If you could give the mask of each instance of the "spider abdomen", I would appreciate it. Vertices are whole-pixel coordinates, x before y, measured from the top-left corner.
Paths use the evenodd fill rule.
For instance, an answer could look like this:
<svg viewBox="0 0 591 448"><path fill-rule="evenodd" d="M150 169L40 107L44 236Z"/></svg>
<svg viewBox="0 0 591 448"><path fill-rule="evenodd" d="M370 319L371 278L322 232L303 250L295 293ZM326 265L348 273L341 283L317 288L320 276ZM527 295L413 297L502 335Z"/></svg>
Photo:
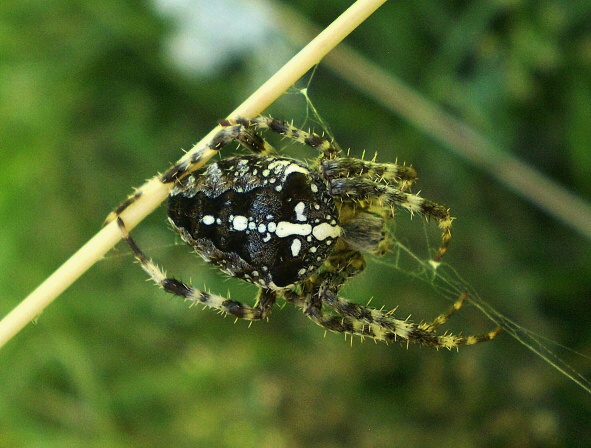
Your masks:
<svg viewBox="0 0 591 448"><path fill-rule="evenodd" d="M305 280L321 265L332 251L335 241L341 233L337 209L333 199L328 193L325 181L299 161L287 158L256 155L248 155L221 160L191 174L176 185L169 198L169 219L184 241L192 246L205 259L231 275L269 289L281 289Z"/></svg>

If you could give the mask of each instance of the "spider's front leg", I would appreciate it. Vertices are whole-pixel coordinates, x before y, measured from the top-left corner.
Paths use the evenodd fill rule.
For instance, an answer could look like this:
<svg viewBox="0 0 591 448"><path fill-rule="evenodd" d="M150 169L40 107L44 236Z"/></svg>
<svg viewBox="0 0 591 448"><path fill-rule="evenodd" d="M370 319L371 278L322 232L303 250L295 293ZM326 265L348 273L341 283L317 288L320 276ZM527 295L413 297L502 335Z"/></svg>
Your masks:
<svg viewBox="0 0 591 448"><path fill-rule="evenodd" d="M323 160L321 163L322 172L324 177L329 180L337 178L363 178L368 179L374 182L389 185L396 184L398 189L403 191L409 188L413 183L417 181L417 172L412 166L408 166L404 164L400 165L396 163L378 163L373 160L367 161L351 157L343 157L330 160Z"/></svg>
<svg viewBox="0 0 591 448"><path fill-rule="evenodd" d="M318 303L324 303L338 314L326 314L320 305L312 306L306 310L307 315L319 325L330 331L344 333L363 337L369 337L377 341L416 343L427 347L452 349L464 345L472 345L491 340L501 331L500 327L483 335L462 337L448 333L437 335L434 330L449 318L461 305L461 299L452 307L452 311L448 311L437 318L430 324L415 324L407 319L401 320L394 317L392 312L387 312L358 305L341 298L328 284L323 284L318 291Z"/></svg>
<svg viewBox="0 0 591 448"><path fill-rule="evenodd" d="M409 329L413 324L390 317L390 313L385 313L381 311L358 305L339 297L338 291L345 281L359 273L365 268L365 259L360 252L349 249L348 245L342 244L327 260L321 270L302 285L302 291L300 295L293 294L285 295L287 299L300 308L315 323L329 331L371 338L388 342L392 340L408 340Z"/></svg>
<svg viewBox="0 0 591 448"><path fill-rule="evenodd" d="M439 260L445 253L451 238L451 226L454 218L450 216L449 211L446 207L414 194L404 192L391 186L377 183L369 179L359 178L336 178L330 180L330 191L333 196L346 198L349 200L371 200L378 204L389 209L388 214L393 215L394 207L398 206L408 210L411 214L416 213L420 214L428 218L433 218L438 221L438 225L442 233L442 240L441 245L438 251L434 256L434 260Z"/></svg>
<svg viewBox="0 0 591 448"><path fill-rule="evenodd" d="M366 333L367 325L374 321L371 310L347 301L338 296L338 291L347 280L364 270L366 263L364 257L359 251L353 250L345 243L340 240L339 245L327 260L319 271L302 284L300 293L288 292L284 294L286 299L299 308L313 321L325 329L330 331L362 336L373 336ZM339 315L324 311L325 306Z"/></svg>
<svg viewBox="0 0 591 448"><path fill-rule="evenodd" d="M241 319L250 320L258 320L266 318L270 312L272 307L276 300L277 292L267 289L260 289L259 295L257 296L256 305L252 307L233 300L192 287L174 278L170 277L142 252L129 234L122 219L118 217L117 222L124 238L133 252L134 256L144 270L155 284L159 286L167 292L184 298L194 303L218 310L223 313L229 314Z"/></svg>
<svg viewBox="0 0 591 448"><path fill-rule="evenodd" d="M446 322L462 305L466 297L465 293L447 312L439 316L430 323L415 324L408 319L403 320L395 318L392 311L386 312L350 302L338 295L338 291L345 281L363 270L365 266L365 260L360 252L354 251L343 245L334 252L319 272L302 285L301 294L287 293L285 298L303 310L312 321L329 331L371 338L377 341L390 342L395 341L419 344L437 348L456 348L461 345L471 345L493 339L500 332L499 328L483 335L462 337L447 333L442 335L434 333L438 327Z"/></svg>
<svg viewBox="0 0 591 448"><path fill-rule="evenodd" d="M387 343L396 342L417 343L424 346L449 349L456 348L462 345L472 345L491 340L501 331L500 327L483 335L462 337L448 333L439 336L434 332L438 326L446 322L449 317L461 307L463 298L459 299L450 310L437 317L432 323L415 324L408 319L403 320L395 318L392 311L388 312L358 305L348 301L338 295L336 291L330 286L329 282L325 282L318 288L316 297L308 305L305 309L306 315L317 324L329 331L354 335L362 338L367 337ZM337 314L327 313L323 310L323 304Z"/></svg>

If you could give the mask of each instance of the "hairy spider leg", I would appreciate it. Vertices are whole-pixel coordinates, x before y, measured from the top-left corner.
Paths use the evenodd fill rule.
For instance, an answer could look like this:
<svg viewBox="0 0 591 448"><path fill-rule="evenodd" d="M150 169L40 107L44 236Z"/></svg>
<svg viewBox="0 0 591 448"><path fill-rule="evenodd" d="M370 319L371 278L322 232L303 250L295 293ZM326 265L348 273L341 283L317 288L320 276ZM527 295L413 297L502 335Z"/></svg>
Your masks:
<svg viewBox="0 0 591 448"><path fill-rule="evenodd" d="M205 147L218 152L226 146L235 141L257 154L270 154L274 152L274 148L261 137L241 124L231 124L223 122L223 127ZM164 183L169 183L180 179L194 170L195 165L202 160L201 153L195 153L192 157L177 164L172 167L159 178Z"/></svg>
<svg viewBox="0 0 591 448"><path fill-rule="evenodd" d="M410 187L417 179L417 171L411 166L401 165L394 163L379 163L372 161L365 161L360 159L349 157L337 158L339 159L325 160L321 161L321 169L323 174L326 179L359 177L366 178L378 183L382 183L388 185L395 183L399 189L404 190Z"/></svg>
<svg viewBox="0 0 591 448"><path fill-rule="evenodd" d="M302 310L314 322L329 331L356 335L362 337L369 337L377 341L389 342L393 341L418 343L425 346L451 349L463 345L470 345L491 340L501 331L500 327L483 335L463 337L447 333L442 335L437 335L434 330L449 319L462 305L467 295L462 295L447 312L442 314L428 324L416 324L407 319L403 320L395 318L392 311L385 312L350 302L338 295L339 288L350 278L361 272L365 267L365 260L360 252L351 250L344 244L331 255L320 272L303 284L301 297L296 294L286 294L286 298ZM322 309L324 303L335 314L327 313Z"/></svg>
<svg viewBox="0 0 591 448"><path fill-rule="evenodd" d="M267 129L298 142L319 150L323 156L323 173L327 179L335 177L366 176L377 182L388 184L392 182L399 183L404 190L417 180L416 170L411 166L386 163L378 163L374 161L366 161L350 157L338 158L340 150L335 143L316 133L303 131L287 121L279 120L265 116L259 116L252 119L238 119L225 121L221 124L230 126L236 124L263 130Z"/></svg>
<svg viewBox="0 0 591 448"><path fill-rule="evenodd" d="M412 214L418 213L428 218L433 218L438 221L438 225L442 233L442 242L438 252L433 256L434 260L438 260L443 256L447 249L451 236L451 225L454 218L450 216L449 211L446 207L426 199L414 194L404 192L396 188L387 185L379 184L368 179L360 178L337 178L330 180L330 192L332 196L345 198L351 200L372 200L376 201L383 206L390 206L391 210L390 214L393 215L394 206L398 206L407 210Z"/></svg>
<svg viewBox="0 0 591 448"><path fill-rule="evenodd" d="M468 298L467 293L463 292L460 296L449 309L445 312L436 317L434 320L429 323L421 323L419 326L427 331L431 332L435 330L439 326L445 323L456 311L460 310L464 302Z"/></svg>
<svg viewBox="0 0 591 448"><path fill-rule="evenodd" d="M369 337L377 341L417 343L428 347L452 349L464 345L472 345L491 340L500 332L500 328L479 336L459 336L448 333L438 336L434 331L430 331L406 319L402 320L394 318L391 313L385 313L379 310L373 309L355 304L340 297L325 284L319 290L320 296L319 300L329 305L339 315L327 314L318 306L308 307L304 312L317 324L330 331L350 334L362 337Z"/></svg>
<svg viewBox="0 0 591 448"><path fill-rule="evenodd" d="M355 276L364 270L366 265L366 261L362 254L358 251L350 249L343 241L338 241L334 252L328 258L317 272L301 284L301 293L303 296L310 297L317 293L320 286L324 281L330 280L331 285L337 290L341 288L349 279ZM284 294L288 300L293 300L293 295L288 292Z"/></svg>
<svg viewBox="0 0 591 448"><path fill-rule="evenodd" d="M463 337L448 333L437 335L434 330L437 326L446 321L451 314L447 313L435 319L436 324L432 326L424 324L416 324L407 319L402 320L393 317L393 311L387 312L355 304L339 296L335 290L330 285L330 281L325 281L318 289L317 298L311 302L308 301L304 308L301 303L294 303L304 309L304 313L317 324L329 331L371 338L377 341L417 343L424 346L450 349L457 348L462 345L472 345L491 340L501 331L500 327L483 335ZM325 313L322 308L323 303L337 314Z"/></svg>
<svg viewBox="0 0 591 448"><path fill-rule="evenodd" d="M333 142L318 134L301 130L286 121L264 116L260 116L250 119L239 118L230 120L222 120L219 125L224 126L206 147L218 151L233 141L237 141L241 144L255 153L262 154L269 154L275 151L265 140L250 129L259 130L269 130L316 149L322 153L324 159L336 159L340 150ZM174 166L161 176L162 183L168 183L180 178L192 171L192 167L202 159L198 153L195 156Z"/></svg>
<svg viewBox="0 0 591 448"><path fill-rule="evenodd" d="M231 126L236 124L240 124L246 127L251 127L262 130L266 129L316 149L321 152L323 159L336 159L341 151L334 142L329 140L324 137L313 132L307 132L297 128L293 124L286 121L280 120L265 116L260 116L250 119L244 119L226 120L220 124Z"/></svg>
<svg viewBox="0 0 591 448"><path fill-rule="evenodd" d="M226 146L234 141L238 142L253 152L259 154L271 154L275 152L274 148L260 136L240 124L229 125L221 129L214 137L211 141L207 143L206 148L218 152ZM176 164L158 178L164 184L175 182L179 180L194 170L196 165L202 161L202 157L203 151L196 153L191 157ZM142 196L142 190L137 190L124 201L113 211L108 215L103 224L104 226L119 217L122 212Z"/></svg>
<svg viewBox="0 0 591 448"><path fill-rule="evenodd" d="M218 310L223 313L229 314L241 319L250 320L261 320L268 316L277 297L277 292L270 290L261 288L256 300L256 305L252 307L233 300L192 287L174 278L170 277L140 250L138 246L129 234L122 219L117 217L118 224L124 238L133 252L135 258L154 283L161 287L164 291L181 297L197 304L201 304L207 307Z"/></svg>

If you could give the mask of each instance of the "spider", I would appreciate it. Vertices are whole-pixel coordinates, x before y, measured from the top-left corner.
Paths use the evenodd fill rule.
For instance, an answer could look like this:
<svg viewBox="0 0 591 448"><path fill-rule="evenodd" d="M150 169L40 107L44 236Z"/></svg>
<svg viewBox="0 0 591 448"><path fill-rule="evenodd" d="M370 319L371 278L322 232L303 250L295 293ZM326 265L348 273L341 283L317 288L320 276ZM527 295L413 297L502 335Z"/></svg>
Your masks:
<svg viewBox="0 0 591 448"><path fill-rule="evenodd" d="M139 193L127 200L114 212L123 236L143 269L153 281L167 292L245 320L266 319L279 297L301 309L306 316L326 330L388 342L397 341L447 349L492 340L501 328L480 336L459 336L448 333L436 334L437 328L462 306L465 295L461 296L451 308L431 322L414 323L407 319L397 319L393 313L358 305L339 296L339 290L349 279L363 271L366 263L363 253L386 254L389 244L387 225L397 206L436 220L442 233L442 242L433 259L439 260L446 251L451 235L452 218L446 207L406 191L417 178L416 171L410 166L370 161L341 156L337 145L323 136L298 129L288 122L262 116L252 119L239 119L221 122L222 129L209 144L209 148L217 151L235 140L252 152L223 159L198 170L192 170L199 157L175 165L160 177L162 183L174 183L168 200L168 218L174 230L204 259L230 275L256 285L259 289L255 305L251 306L194 287L169 276L143 253L129 234L119 213L138 197ZM257 131L269 130L319 150L320 156L311 164L278 155Z"/></svg>

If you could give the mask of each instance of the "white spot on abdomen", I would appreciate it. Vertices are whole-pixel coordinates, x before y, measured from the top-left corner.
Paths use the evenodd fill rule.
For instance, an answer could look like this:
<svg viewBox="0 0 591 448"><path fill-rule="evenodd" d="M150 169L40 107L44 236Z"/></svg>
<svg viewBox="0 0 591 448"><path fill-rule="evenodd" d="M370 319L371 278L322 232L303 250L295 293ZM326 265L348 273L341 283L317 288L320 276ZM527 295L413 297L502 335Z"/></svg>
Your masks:
<svg viewBox="0 0 591 448"><path fill-rule="evenodd" d="M233 218L232 223L234 230L239 231L243 231L247 228L248 224L248 219L244 216L238 215Z"/></svg>
<svg viewBox="0 0 591 448"><path fill-rule="evenodd" d="M294 172L297 172L305 174L309 174L309 171L297 164L293 163L291 163L285 170L283 175L284 179L290 174Z"/></svg>
<svg viewBox="0 0 591 448"><path fill-rule="evenodd" d="M292 256L295 257L297 257L301 249L301 242L299 239L295 239L292 241L291 248Z"/></svg>
<svg viewBox="0 0 591 448"><path fill-rule="evenodd" d="M300 235L305 236L310 234L312 230L311 226L308 224L294 224L286 221L282 221L277 224L275 232L277 236L281 238L293 235ZM271 229L269 225L269 232Z"/></svg>
<svg viewBox="0 0 591 448"><path fill-rule="evenodd" d="M204 215L202 219L203 224L208 225L212 225L215 221L215 220L214 216L210 215Z"/></svg>
<svg viewBox="0 0 591 448"><path fill-rule="evenodd" d="M337 225L334 226L327 223L321 223L313 228L312 233L317 240L322 241L328 238L338 238L341 234L341 227Z"/></svg>
<svg viewBox="0 0 591 448"><path fill-rule="evenodd" d="M304 221L304 223L307 219L305 213L304 215L305 205L303 202L299 202L295 207L294 210L296 214L296 220L299 221Z"/></svg>

